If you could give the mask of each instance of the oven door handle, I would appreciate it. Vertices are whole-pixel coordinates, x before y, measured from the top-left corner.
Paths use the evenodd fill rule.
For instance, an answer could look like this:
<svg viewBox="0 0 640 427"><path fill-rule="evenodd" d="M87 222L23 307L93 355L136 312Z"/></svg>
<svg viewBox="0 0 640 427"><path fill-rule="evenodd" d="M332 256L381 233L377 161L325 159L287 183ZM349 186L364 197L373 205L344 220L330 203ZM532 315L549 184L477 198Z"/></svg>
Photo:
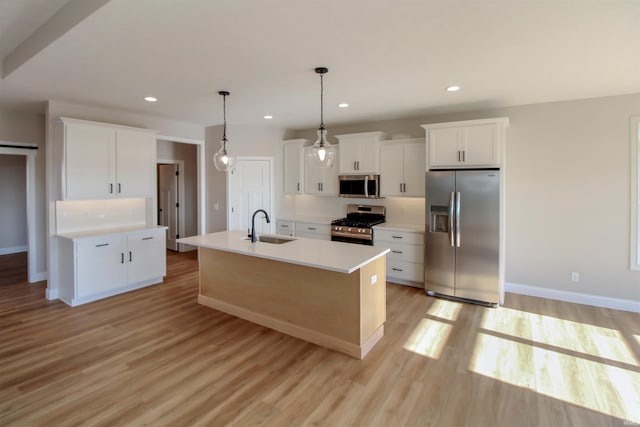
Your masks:
<svg viewBox="0 0 640 427"><path fill-rule="evenodd" d="M333 231L332 231L330 236L334 236L351 238L363 240L372 240L372 236L368 234L357 234L359 235L352 234Z"/></svg>

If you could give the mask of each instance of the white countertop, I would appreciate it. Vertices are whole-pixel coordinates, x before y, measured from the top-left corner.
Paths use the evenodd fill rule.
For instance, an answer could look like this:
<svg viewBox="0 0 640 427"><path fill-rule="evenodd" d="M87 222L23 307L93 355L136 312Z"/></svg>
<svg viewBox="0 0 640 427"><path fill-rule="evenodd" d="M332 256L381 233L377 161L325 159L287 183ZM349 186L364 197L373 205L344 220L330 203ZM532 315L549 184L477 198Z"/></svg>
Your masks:
<svg viewBox="0 0 640 427"><path fill-rule="evenodd" d="M73 240L107 235L120 234L142 231L162 229L166 229L169 227L156 225L136 225L132 226L127 226L111 228L86 230L74 232L62 233L58 234L57 236Z"/></svg>
<svg viewBox="0 0 640 427"><path fill-rule="evenodd" d="M282 244L259 242L252 244L249 240L245 240L246 232L238 230L233 230L179 239L178 242L191 245L284 262L349 274L374 260L387 254L391 249L384 247L363 245L297 237L293 241ZM292 238L287 236L280 236L286 238Z"/></svg>
<svg viewBox="0 0 640 427"><path fill-rule="evenodd" d="M277 220L282 220L298 222L304 222L309 223L330 225L332 220L339 218L338 216L334 217L323 216L305 215L282 215L277 217Z"/></svg>
<svg viewBox="0 0 640 427"><path fill-rule="evenodd" d="M394 223L384 222L386 223L379 224L374 226L374 229L386 230L393 231L417 232L424 233L425 229L425 224L414 224L398 223Z"/></svg>

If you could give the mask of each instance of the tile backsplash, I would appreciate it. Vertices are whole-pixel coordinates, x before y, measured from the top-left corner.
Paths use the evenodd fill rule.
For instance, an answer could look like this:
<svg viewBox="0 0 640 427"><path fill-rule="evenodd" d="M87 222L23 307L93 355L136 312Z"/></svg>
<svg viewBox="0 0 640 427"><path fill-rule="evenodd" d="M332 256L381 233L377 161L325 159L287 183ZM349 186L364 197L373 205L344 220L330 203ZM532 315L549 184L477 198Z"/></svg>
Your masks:
<svg viewBox="0 0 640 427"><path fill-rule="evenodd" d="M134 199L94 200L68 201L56 201L56 233L62 233L136 225L145 225L147 217L147 199L142 198Z"/></svg>

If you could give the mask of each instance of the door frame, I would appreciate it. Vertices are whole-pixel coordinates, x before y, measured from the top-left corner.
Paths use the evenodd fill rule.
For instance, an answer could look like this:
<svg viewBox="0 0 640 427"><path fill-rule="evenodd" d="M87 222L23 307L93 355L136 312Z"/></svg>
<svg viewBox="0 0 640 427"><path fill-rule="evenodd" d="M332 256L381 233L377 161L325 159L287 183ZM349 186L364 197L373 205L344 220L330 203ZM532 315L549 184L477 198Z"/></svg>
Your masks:
<svg viewBox="0 0 640 427"><path fill-rule="evenodd" d="M183 160L156 159L156 167L161 164L177 164L180 175L179 174L178 187L178 200L179 206L178 234L182 237L187 237L185 234L185 221L184 223L185 214L184 185L184 177L185 169ZM185 251L184 244L178 243L178 252L182 252ZM157 187L159 180L158 176L156 174L156 187ZM158 209L158 202L156 204L156 214ZM159 203L159 195L158 197L158 201Z"/></svg>
<svg viewBox="0 0 640 427"><path fill-rule="evenodd" d="M17 143L6 141L0 141L0 154L15 155L21 155L26 156L26 203L27 225L27 244L28 282L31 283L47 279L36 273L36 256L37 252L35 212L36 198L35 184L36 178L36 164L35 159L37 154L38 148L36 144Z"/></svg>
<svg viewBox="0 0 640 427"><path fill-rule="evenodd" d="M270 232L273 232L275 224L275 213L274 209L275 203L275 196L274 192L275 188L274 177L274 157L262 156L236 156L236 164L241 161L268 161L269 167L270 191L271 196L270 198L269 215L272 220L270 226ZM230 211L231 207L229 193L230 195L231 180L229 172L228 170L226 173L226 203L227 207L225 228L228 230L229 226Z"/></svg>

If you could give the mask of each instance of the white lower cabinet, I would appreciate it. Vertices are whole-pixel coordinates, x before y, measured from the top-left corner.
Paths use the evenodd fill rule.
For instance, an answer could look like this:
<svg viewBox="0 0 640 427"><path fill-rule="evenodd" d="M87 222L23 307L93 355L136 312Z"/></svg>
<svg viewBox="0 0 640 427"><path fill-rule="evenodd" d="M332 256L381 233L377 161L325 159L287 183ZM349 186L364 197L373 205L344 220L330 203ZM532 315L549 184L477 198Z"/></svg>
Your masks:
<svg viewBox="0 0 640 427"><path fill-rule="evenodd" d="M277 220L276 223L277 234L283 235L294 236L295 234L295 223L294 221L286 220Z"/></svg>
<svg viewBox="0 0 640 427"><path fill-rule="evenodd" d="M380 229L375 228L374 231L374 246L389 247L391 251L387 255L387 280L390 282L403 284L422 288L424 281L424 233L416 231L400 231Z"/></svg>
<svg viewBox="0 0 640 427"><path fill-rule="evenodd" d="M150 229L124 233L72 238L61 238L59 247L60 275L60 299L71 306L75 306L146 286L161 282L166 274L165 234L167 229Z"/></svg>

